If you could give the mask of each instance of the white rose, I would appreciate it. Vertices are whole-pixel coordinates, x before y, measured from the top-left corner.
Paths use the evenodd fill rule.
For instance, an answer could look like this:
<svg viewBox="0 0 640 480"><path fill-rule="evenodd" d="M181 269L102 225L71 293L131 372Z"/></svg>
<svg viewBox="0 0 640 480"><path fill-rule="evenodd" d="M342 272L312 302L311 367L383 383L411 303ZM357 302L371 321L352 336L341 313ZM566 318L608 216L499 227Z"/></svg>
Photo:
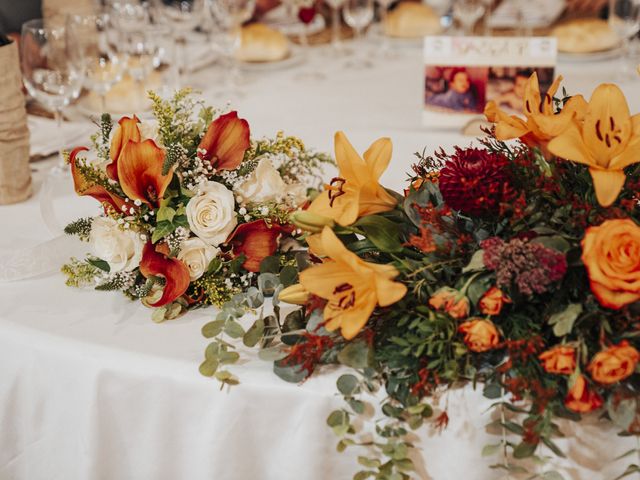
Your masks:
<svg viewBox="0 0 640 480"><path fill-rule="evenodd" d="M197 194L189 201L186 207L186 213L191 231L208 244L217 246L225 241L236 226L237 222L235 210L235 202L233 193L220 183L210 181L199 185Z"/></svg>
<svg viewBox="0 0 640 480"><path fill-rule="evenodd" d="M306 186L300 183L296 183L287 185L286 190L286 194L289 200L289 204L294 207L297 207L303 204L307 199L307 190Z"/></svg>
<svg viewBox="0 0 640 480"><path fill-rule="evenodd" d="M177 258L185 264L189 269L191 281L198 280L205 272L209 264L219 253L219 249L209 245L199 238L195 237L184 241L178 254Z"/></svg>
<svg viewBox="0 0 640 480"><path fill-rule="evenodd" d="M154 120L147 120L149 121L140 122L138 125L142 140L151 139L160 147L164 147L160 139L158 122Z"/></svg>
<svg viewBox="0 0 640 480"><path fill-rule="evenodd" d="M244 182L238 187L237 192L243 197L243 203L261 203L278 200L286 195L286 185L277 169L273 165L269 158L262 158L259 162L256 168Z"/></svg>
<svg viewBox="0 0 640 480"><path fill-rule="evenodd" d="M93 220L90 235L90 244L95 255L109 264L111 272L129 271L139 266L142 254L144 243L137 232L129 230L123 230L114 219L107 217L98 217Z"/></svg>

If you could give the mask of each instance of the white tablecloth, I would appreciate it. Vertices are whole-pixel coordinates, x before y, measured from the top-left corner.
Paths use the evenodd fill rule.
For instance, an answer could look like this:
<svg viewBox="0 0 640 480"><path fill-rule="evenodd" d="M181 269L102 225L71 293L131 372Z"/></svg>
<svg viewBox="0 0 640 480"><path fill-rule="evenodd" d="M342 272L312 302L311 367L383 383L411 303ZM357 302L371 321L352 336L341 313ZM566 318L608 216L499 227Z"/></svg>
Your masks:
<svg viewBox="0 0 640 480"><path fill-rule="evenodd" d="M66 288L62 275L58 273L26 281L0 284L0 480L44 480L135 479L244 480L329 480L350 478L358 468L354 457L364 452L354 449L342 454L335 452L336 439L325 423L328 414L343 404L335 389L336 370L315 376L299 386L285 383L272 374L270 364L258 360L252 351L244 355L242 364L234 369L242 384L229 390L200 375L198 369L207 342L199 330L215 313L212 309L193 312L177 320L158 325L150 321L150 311L116 294ZM391 187L401 189L415 151L471 142L457 133L421 127L422 70L420 49L408 48L397 60L375 60L375 68L359 71L342 69L344 61L319 52L311 65L324 68L326 81L305 83L294 80L297 69L251 73L244 98L234 106L250 123L254 136L273 135L279 128L303 138L307 145L331 151L334 131L343 129L360 151L381 135L393 138L394 160L382 180ZM484 429L491 416L484 412L491 403L468 387L449 394L450 426L440 435L425 427L418 432L422 455L417 459L420 478L440 480L500 478L500 472L486 468L495 458L481 458L482 445L498 441ZM612 458L635 446L635 440L615 438L614 430L601 428L594 417L585 425L562 424L572 439L559 441L570 459L552 459L568 478L590 480L614 478L626 465ZM36 245L53 237L42 220L36 196L22 205L0 207L0 253ZM613 61L596 64L559 65L569 91L589 94L598 83L610 80L618 65ZM92 200L75 198L69 184L53 203L62 222L96 209ZM192 78L209 102L216 103L215 87L220 81L220 72L210 67ZM637 83L623 86L634 112L640 111ZM42 174L36 173L36 190L41 186Z"/></svg>

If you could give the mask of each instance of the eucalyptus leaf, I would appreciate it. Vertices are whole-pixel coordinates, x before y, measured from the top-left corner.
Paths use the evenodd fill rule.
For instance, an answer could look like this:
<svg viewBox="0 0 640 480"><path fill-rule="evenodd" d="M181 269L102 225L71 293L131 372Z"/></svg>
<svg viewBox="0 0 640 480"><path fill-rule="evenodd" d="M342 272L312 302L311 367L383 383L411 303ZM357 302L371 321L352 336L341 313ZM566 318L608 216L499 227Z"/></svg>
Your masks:
<svg viewBox="0 0 640 480"><path fill-rule="evenodd" d="M481 249L474 252L468 264L463 268L462 273L467 273L472 272L481 271L486 269L483 259L484 254L484 250Z"/></svg>
<svg viewBox="0 0 640 480"><path fill-rule="evenodd" d="M360 228L365 234L368 240L370 241L383 252L396 253L402 251L402 244L400 238L399 225L379 215L370 215L360 218L353 226Z"/></svg>
<svg viewBox="0 0 640 480"><path fill-rule="evenodd" d="M522 442L514 448L513 453L514 458L520 458L518 459L530 457L535 453L535 451L537 448L537 444L535 444L524 442Z"/></svg>
<svg viewBox="0 0 640 480"><path fill-rule="evenodd" d="M240 338L244 336L245 332L242 326L237 322L232 320L228 320L224 328L224 332L228 335L233 338Z"/></svg>
<svg viewBox="0 0 640 480"><path fill-rule="evenodd" d="M541 477L542 480L564 480L564 478L559 472L555 471L547 471L542 474Z"/></svg>
<svg viewBox="0 0 640 480"><path fill-rule="evenodd" d="M202 332L203 336L207 338L211 338L216 336L220 334L224 328L225 320L216 320L205 324L202 328Z"/></svg>
<svg viewBox="0 0 640 480"><path fill-rule="evenodd" d="M349 343L339 352L337 357L339 362L347 366L358 369L359 368L364 368L372 365L373 361L373 351L369 343L363 340L356 340Z"/></svg>
<svg viewBox="0 0 640 480"><path fill-rule="evenodd" d="M542 245L553 250L563 253L569 252L571 245L564 237L557 235L553 236L540 236L535 238L530 241L533 243L537 243Z"/></svg>
<svg viewBox="0 0 640 480"><path fill-rule="evenodd" d="M272 256L267 256L261 261L260 266L260 273L268 273L277 274L280 269L280 261L278 257Z"/></svg>
<svg viewBox="0 0 640 480"><path fill-rule="evenodd" d="M341 393L346 396L350 396L356 393L359 389L359 384L358 379L354 375L348 374L344 374L338 378L337 383L337 387L340 392Z"/></svg>
<svg viewBox="0 0 640 480"><path fill-rule="evenodd" d="M255 322L243 336L243 342L245 346L250 347L254 347L260 340L264 334L265 327L264 320L260 318Z"/></svg>
<svg viewBox="0 0 640 480"><path fill-rule="evenodd" d="M287 287L296 283L298 279L298 272L296 268L292 266L285 266L281 271L279 275L279 279L281 284Z"/></svg>
<svg viewBox="0 0 640 480"><path fill-rule="evenodd" d="M258 356L261 360L271 362L277 361L282 359L288 356L288 353L284 351L278 347L273 347L271 348L267 348L263 349L258 352Z"/></svg>
<svg viewBox="0 0 640 480"><path fill-rule="evenodd" d="M609 397L607 404L607 411L612 420L617 426L623 430L628 430L635 419L638 407L636 398L627 398L619 400L615 400L615 394Z"/></svg>
<svg viewBox="0 0 640 480"><path fill-rule="evenodd" d="M499 452L503 446L501 442L497 444L492 444L486 445L483 447L481 455L484 457L487 457L492 456Z"/></svg>
<svg viewBox="0 0 640 480"><path fill-rule="evenodd" d="M211 377L215 374L218 367L218 361L211 359L207 359L200 365L199 369L200 373L204 376Z"/></svg>
<svg viewBox="0 0 640 480"><path fill-rule="evenodd" d="M569 304L562 312L556 313L550 316L548 323L553 326L553 332L558 337L566 335L570 333L576 320L582 312L583 308L581 304Z"/></svg>
<svg viewBox="0 0 640 480"><path fill-rule="evenodd" d="M272 273L263 273L258 276L257 284L260 291L266 296L270 296L274 294L276 288L280 283L279 277Z"/></svg>
<svg viewBox="0 0 640 480"><path fill-rule="evenodd" d="M279 377L285 381L291 383L299 383L308 377L308 372L299 365L286 365L279 361L275 361L273 367L274 373Z"/></svg>
<svg viewBox="0 0 640 480"><path fill-rule="evenodd" d="M264 296L260 290L255 287L250 287L247 291L245 295L245 301L248 307L254 309L258 308L264 304Z"/></svg>

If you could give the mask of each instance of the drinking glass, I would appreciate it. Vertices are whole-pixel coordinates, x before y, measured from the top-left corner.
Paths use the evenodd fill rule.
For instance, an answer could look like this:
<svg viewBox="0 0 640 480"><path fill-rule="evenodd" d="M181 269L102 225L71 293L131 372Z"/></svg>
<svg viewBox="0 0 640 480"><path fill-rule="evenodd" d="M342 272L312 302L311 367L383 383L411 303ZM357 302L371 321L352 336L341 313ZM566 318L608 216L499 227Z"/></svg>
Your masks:
<svg viewBox="0 0 640 480"><path fill-rule="evenodd" d="M52 111L59 129L61 126L63 109L79 96L83 82L84 72L78 49L78 39L63 25L45 24L41 18L24 23L22 27L21 48L21 68L25 85L29 94L37 101L41 103ZM54 169L54 173L62 174L67 170L63 161Z"/></svg>
<svg viewBox="0 0 640 480"><path fill-rule="evenodd" d="M244 95L239 86L240 80L240 72L239 65L236 55L241 42L241 30L242 24L251 18L255 9L256 0L213 0L210 4L211 12L223 30L222 42L221 46L227 63L226 74L226 84L222 90L218 92L219 95L235 97Z"/></svg>
<svg viewBox="0 0 640 480"><path fill-rule="evenodd" d="M149 5L146 1L134 0L107 0L108 13L111 17L113 25L121 32L135 32L143 30L150 22L150 16Z"/></svg>
<svg viewBox="0 0 640 480"><path fill-rule="evenodd" d="M343 11L345 22L354 30L356 43L359 49L363 50L362 34L364 30L373 20L374 14L373 0L347 0ZM366 56L366 52L360 51L358 56L361 58L356 58L347 63L347 66L353 68L365 68L373 66Z"/></svg>
<svg viewBox="0 0 640 480"><path fill-rule="evenodd" d="M388 11L389 8L393 2L393 0L376 0L380 8L380 22L381 30L380 28L382 38L381 42L380 51L381 55L385 57L390 57L394 56L391 50L389 39L385 33L384 30L386 24Z"/></svg>
<svg viewBox="0 0 640 480"><path fill-rule="evenodd" d="M640 30L640 0L610 0L609 7L609 25L621 40L623 49L621 57L621 63L618 75L618 81L625 81L635 77L630 66L631 62L630 53L630 48L631 40Z"/></svg>
<svg viewBox="0 0 640 480"><path fill-rule="evenodd" d="M107 111L106 96L116 83L122 79L126 62L126 57L117 51L116 39L110 30L110 20L108 14L92 14L88 15L71 15L67 17L67 28L76 40L85 74L84 87L100 96L102 113Z"/></svg>
<svg viewBox="0 0 640 480"><path fill-rule="evenodd" d="M176 65L178 81L179 85L182 86L187 63L186 58L187 51L186 47L187 41L187 35L197 27L205 17L205 0L153 0L152 4L154 17L167 24L172 28L174 40L176 45Z"/></svg>
<svg viewBox="0 0 640 480"><path fill-rule="evenodd" d="M482 0L456 0L453 6L453 16L459 23L462 26L464 35L473 35L473 30L476 23L483 15L485 11L485 7Z"/></svg>
<svg viewBox="0 0 640 480"><path fill-rule="evenodd" d="M345 52L344 46L341 40L341 24L340 11L346 0L325 0L325 3L331 8L331 43L333 54L344 54Z"/></svg>

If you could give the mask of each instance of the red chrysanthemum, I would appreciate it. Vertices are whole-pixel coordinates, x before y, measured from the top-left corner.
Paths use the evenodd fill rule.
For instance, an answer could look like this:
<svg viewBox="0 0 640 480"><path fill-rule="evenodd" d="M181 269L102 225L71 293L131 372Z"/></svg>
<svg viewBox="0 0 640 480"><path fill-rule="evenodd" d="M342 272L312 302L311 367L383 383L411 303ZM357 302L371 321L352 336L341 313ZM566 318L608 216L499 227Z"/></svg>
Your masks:
<svg viewBox="0 0 640 480"><path fill-rule="evenodd" d="M509 172L507 168L509 164L508 160L502 156L488 151L475 148L461 149L457 147L455 152L440 171L439 182L440 190L445 201L448 206L463 213L474 216L498 213L500 204L508 201L513 192L511 188Z"/></svg>

